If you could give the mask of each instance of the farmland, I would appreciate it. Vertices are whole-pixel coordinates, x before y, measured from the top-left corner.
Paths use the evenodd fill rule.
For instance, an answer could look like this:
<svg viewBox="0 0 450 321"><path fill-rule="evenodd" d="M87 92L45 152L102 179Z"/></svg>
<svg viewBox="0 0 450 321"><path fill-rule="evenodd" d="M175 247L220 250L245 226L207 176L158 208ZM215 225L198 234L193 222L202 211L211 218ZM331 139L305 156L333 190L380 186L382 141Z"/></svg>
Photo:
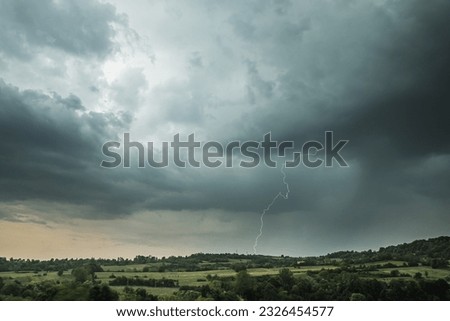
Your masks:
<svg viewBox="0 0 450 321"><path fill-rule="evenodd" d="M58 259L47 261L8 259L0 259L0 299L5 300L450 300L450 279L449 258L450 238L442 237L434 239L417 241L374 251L355 252L351 251L339 252L317 257L298 257L228 254L194 254L190 256L159 258L151 256L138 256L133 259Z"/></svg>

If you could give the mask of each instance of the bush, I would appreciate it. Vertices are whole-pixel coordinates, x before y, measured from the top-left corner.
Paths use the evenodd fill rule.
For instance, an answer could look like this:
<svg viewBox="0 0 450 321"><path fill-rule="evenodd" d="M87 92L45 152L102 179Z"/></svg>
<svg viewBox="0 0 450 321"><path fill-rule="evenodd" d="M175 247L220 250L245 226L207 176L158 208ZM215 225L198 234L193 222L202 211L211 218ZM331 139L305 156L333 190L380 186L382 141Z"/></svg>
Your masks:
<svg viewBox="0 0 450 321"><path fill-rule="evenodd" d="M118 293L110 288L108 285L104 284L102 285L96 285L90 289L89 294L89 300L94 301L115 301L119 299Z"/></svg>

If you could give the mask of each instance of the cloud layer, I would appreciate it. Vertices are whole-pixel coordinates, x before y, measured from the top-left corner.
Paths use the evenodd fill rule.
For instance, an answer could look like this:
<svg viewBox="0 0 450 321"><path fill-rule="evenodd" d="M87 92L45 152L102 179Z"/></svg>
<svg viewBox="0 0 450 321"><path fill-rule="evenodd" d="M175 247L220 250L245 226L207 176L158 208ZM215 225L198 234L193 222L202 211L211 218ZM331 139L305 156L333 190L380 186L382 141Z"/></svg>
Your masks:
<svg viewBox="0 0 450 321"><path fill-rule="evenodd" d="M290 140L299 145L310 139L323 139L324 131L333 130L336 138L350 140L343 152L350 168L287 169L290 199L277 202L268 214L264 234L259 243L263 253L306 255L345 248L364 248L449 233L450 153L450 91L450 33L446 27L450 8L448 1L332 1L230 1L225 4L217 1L105 3L93 1L0 1L0 16L0 135L0 220L25 224L59 224L81 228L101 221L95 230L131 249L141 241L155 248L176 249L177 244L188 243L181 252L250 250L259 227L259 214L283 186L279 170L262 167L254 169L100 168L102 143L118 139L127 131L135 140L161 142L180 132L184 136L194 132L202 141L259 140L269 131L276 140ZM153 228L166 225L165 232ZM177 226L190 235L187 239Z"/></svg>

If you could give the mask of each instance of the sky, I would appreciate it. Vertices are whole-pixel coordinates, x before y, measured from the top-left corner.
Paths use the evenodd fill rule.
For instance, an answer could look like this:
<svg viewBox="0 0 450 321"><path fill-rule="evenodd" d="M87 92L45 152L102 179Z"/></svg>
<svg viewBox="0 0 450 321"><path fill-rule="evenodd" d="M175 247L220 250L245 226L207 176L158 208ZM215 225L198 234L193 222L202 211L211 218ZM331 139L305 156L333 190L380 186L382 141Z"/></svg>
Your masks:
<svg viewBox="0 0 450 321"><path fill-rule="evenodd" d="M194 0L188 1L0 0L0 256L30 258L73 257L133 257L137 255L171 256L203 252L251 253L260 228L260 215L278 194L287 192L281 167L230 168L154 167L101 168L103 143L122 140L125 132L136 142L154 142L156 156L162 143L179 133L184 140L192 132L200 142L260 141L269 131L275 141L293 141L297 147L310 140L323 140L325 131L333 131L335 140L349 140L341 152L349 166L307 168L303 166L284 169L290 197L278 197L264 216L264 224L257 248L257 254L302 256L317 255L345 249L360 250L450 234L450 30L448 26L449 0L294 1L284 0L240 1Z"/></svg>

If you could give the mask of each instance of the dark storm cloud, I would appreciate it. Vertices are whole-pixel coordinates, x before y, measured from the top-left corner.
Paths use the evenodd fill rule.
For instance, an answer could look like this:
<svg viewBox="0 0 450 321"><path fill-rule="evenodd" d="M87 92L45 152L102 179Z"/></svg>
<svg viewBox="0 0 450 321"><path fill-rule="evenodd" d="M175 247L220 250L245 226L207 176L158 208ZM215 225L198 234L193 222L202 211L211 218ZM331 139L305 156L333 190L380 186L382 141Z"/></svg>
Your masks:
<svg viewBox="0 0 450 321"><path fill-rule="evenodd" d="M112 139L118 140L117 133L126 131L130 115L85 111L80 99L73 95L64 98L56 94L48 95L32 90L21 91L1 80L0 85L0 135L5 138L0 142L0 200L4 202L29 201L56 202L88 207L82 212L69 211L66 215L81 216L93 219L126 215L138 210L146 209L179 210L218 208L237 210L251 209L254 201L263 201L264 193L258 198L250 199L254 191L254 180L249 177L240 184L240 173L230 175L222 172L216 175L206 174L195 170L186 172L182 169L174 171L147 168L143 169L102 169L99 165L102 159L101 148L103 143ZM228 176L232 180L225 181L223 176ZM269 188L269 194L275 192Z"/></svg>
<svg viewBox="0 0 450 321"><path fill-rule="evenodd" d="M368 88L355 93L356 99L350 115L340 114L335 126L344 135L354 137L354 144L365 151L360 157L372 158L375 163L392 162L403 159L410 161L415 158L422 158L432 155L450 153L450 128L447 123L450 118L450 93L448 89L450 82L450 61L446 58L450 53L450 33L446 27L450 4L445 1L436 1L426 4L418 0L410 4L395 3L393 7L397 20L390 21L390 30L383 47L377 51L377 61L369 60L366 72L362 71L362 75L357 78L359 82L372 84L373 89Z"/></svg>
<svg viewBox="0 0 450 321"><path fill-rule="evenodd" d="M273 119L286 120L277 128L286 138L293 137L299 140L321 135L324 129L333 129L341 136L352 140L348 147L356 149L352 156L378 162L385 158L394 160L398 158L425 157L431 154L448 154L450 145L450 128L447 124L450 117L450 94L448 87L450 80L450 62L447 57L450 52L450 34L446 25L450 4L445 1L434 1L426 4L421 1L408 2L388 2L384 7L371 7L359 17L356 12L343 22L337 31L329 30L330 35L315 50L318 60L322 60L322 66L313 65L303 70L304 65L296 63L296 58L290 60L291 69L278 79L282 99L273 101L275 107L256 119L257 127L264 128L275 125ZM337 91L331 93L321 89L328 81L336 84ZM348 24L361 28L353 33L341 34ZM343 43L326 43L329 37L340 34ZM372 30L373 24L378 18L379 23L374 23L379 27ZM346 64L341 63L348 59L354 59ZM321 86L316 86L318 81L323 82ZM284 66L285 62L279 62L279 66ZM268 88L265 92L270 93L272 89ZM317 27L312 23L311 30ZM286 44L288 48L296 45ZM360 24L366 19L366 25Z"/></svg>
<svg viewBox="0 0 450 321"><path fill-rule="evenodd" d="M127 114L123 117L111 113L79 112L82 105L78 97L73 95L63 98L55 94L51 96L30 90L21 91L0 81L0 134L2 138L0 145L1 154L0 161L0 200L5 201L32 200L51 201L90 206L97 210L84 214L99 217L109 214L114 215L132 211L134 203L139 203L152 191L152 187L138 178L136 174L119 171L100 170L99 166L101 159L101 145L108 139L116 137L116 133L127 126ZM153 174L153 182L157 181L158 175ZM162 189L165 184L160 184Z"/></svg>
<svg viewBox="0 0 450 321"><path fill-rule="evenodd" d="M435 156L450 154L450 128L447 124L450 117L449 67L450 33L445 26L450 7L446 1L437 1L427 5L422 2L387 2L381 5L340 1L325 7L315 2L296 23L285 22L282 9L280 16L270 16L271 6L263 6L254 14L244 10L228 19L238 38L235 51L240 53L239 44L255 48L251 59L242 54L247 73L248 103L257 105L257 109L249 111L230 131L236 139L259 139L270 130L277 140L294 140L298 146L310 139L323 140L324 130L334 130L336 139L351 140L342 153L354 168L346 169L333 168L320 171L290 170L287 178L295 192L289 200L281 202L272 208L271 214L293 211L315 213L317 224L323 224L323 220L335 218L343 229L349 229L376 221L393 214L386 207L405 205L397 214L406 219L410 210L406 204L423 196L434 197L436 202L444 204L450 191L450 184L445 179L449 157L440 158L440 168L423 167L423 163ZM153 206L161 207L198 209L214 207L234 211L241 210L252 211L261 209L282 186L279 171L254 171L247 180L235 180L239 175L216 174L199 175L184 169L183 176L193 180L185 184L181 180L182 192L170 204L160 198ZM276 70L275 76L264 76L261 69L268 66ZM169 119L189 122L192 113L182 117L170 115ZM186 106L186 101L178 101L167 106ZM450 220L446 212L437 212L444 221ZM196 99L196 104L200 107L202 100Z"/></svg>
<svg viewBox="0 0 450 321"><path fill-rule="evenodd" d="M321 7L319 3L306 13L311 15L300 36L287 33L282 45L277 47L264 43L260 58L250 65L248 83L251 93L248 101L268 108L260 108L257 113L246 115L244 125L238 124L235 128L245 128L240 133L241 137L257 137L270 130L278 140L293 140L299 145L310 139L323 140L324 130L334 130L336 139L350 139L342 154L352 164L350 169L331 169L308 176L301 171L290 171L288 177L295 194L287 201L280 203L270 212L297 211L302 218L306 210L316 218L308 223L329 235L361 231L368 226L378 226L379 222L389 225L394 213L398 221L405 221L417 214L417 221L426 226L430 217L439 218L440 222L450 223L447 197L450 193L450 181L446 179L450 161L450 90L450 33L446 25L450 15L450 5L447 1L413 2L389 1L379 5L341 1L324 8L335 12L318 16L315 11ZM257 28L251 28L251 19L234 19L235 30L245 41L258 46L261 40L255 36ZM276 78L266 79L258 72L267 63L272 67L283 71ZM327 208L328 197L348 188L352 184L356 189L334 199ZM335 171L348 171L341 178L329 180ZM272 34L268 31L267 38L271 39ZM332 222L329 226L324 221Z"/></svg>
<svg viewBox="0 0 450 321"><path fill-rule="evenodd" d="M46 0L42 1L20 0L0 0L0 51L11 56L24 59L29 58L37 52L38 47L56 48L72 54L83 55L103 56L111 52L114 48L113 37L117 34L112 24L121 25L126 25L126 19L116 14L115 9L112 5L100 3L95 1L58 1Z"/></svg>
<svg viewBox="0 0 450 321"><path fill-rule="evenodd" d="M218 139L225 143L228 138L261 140L264 134L271 131L277 140L293 140L300 145L309 139L323 140L324 130L334 130L336 139L350 139L342 154L352 166L348 169L288 170L288 179L292 193L287 201L276 202L267 219L289 214L292 221L285 227L290 233L305 221L305 236L310 231L334 240L362 231L368 226L388 222L393 213L405 221L414 212L419 226L429 218L414 211L433 209L437 221L450 224L447 211L450 188L448 177L449 153L449 80L450 33L446 27L450 6L446 1L385 2L382 6L367 2L340 1L324 4L320 2L262 2L230 3L230 13L220 28L229 27L234 37L218 33L228 51L222 61L205 48L188 48L187 64L193 74L182 75L190 79L186 82L171 79L153 87L151 92L161 108L149 115L160 127L185 126L192 132L200 128L211 132L206 114L212 94L205 90L209 68L217 68L216 78L224 78L224 85L238 80L242 70L245 101L225 101L231 112L235 109L245 109ZM101 146L105 141L116 140L129 125L134 115L91 112L77 96L45 95L35 91L22 91L2 83L0 95L0 132L2 136L0 164L0 197L3 201L36 200L91 206L91 218L123 215L142 210L191 210L218 210L234 217L244 212L258 213L283 187L280 171L273 169L234 170L182 169L100 169ZM83 11L82 18L100 24L97 33L86 35L81 31L63 27L58 32L67 32L61 41L48 42L50 38L35 34L31 17L16 23L12 14L1 21L11 28L14 23L22 41L13 43L6 30L0 31L3 41L2 52L22 56L32 51L29 46L53 46L70 53L103 55L113 48L111 38L114 32L107 23L118 19L112 9L92 2L81 3L92 11ZM126 104L138 104L139 100L130 100L122 95L131 81L116 84L118 96ZM43 33L59 40L52 28L44 29ZM131 74L129 79L140 79L141 71ZM45 1L53 13L60 9ZM229 70L238 72L236 78L226 74ZM36 7L37 17L42 17L42 11ZM9 3L7 9L10 13L15 4ZM194 78L195 72L206 72ZM223 85L222 91L233 90ZM220 114L211 115L220 120Z"/></svg>

